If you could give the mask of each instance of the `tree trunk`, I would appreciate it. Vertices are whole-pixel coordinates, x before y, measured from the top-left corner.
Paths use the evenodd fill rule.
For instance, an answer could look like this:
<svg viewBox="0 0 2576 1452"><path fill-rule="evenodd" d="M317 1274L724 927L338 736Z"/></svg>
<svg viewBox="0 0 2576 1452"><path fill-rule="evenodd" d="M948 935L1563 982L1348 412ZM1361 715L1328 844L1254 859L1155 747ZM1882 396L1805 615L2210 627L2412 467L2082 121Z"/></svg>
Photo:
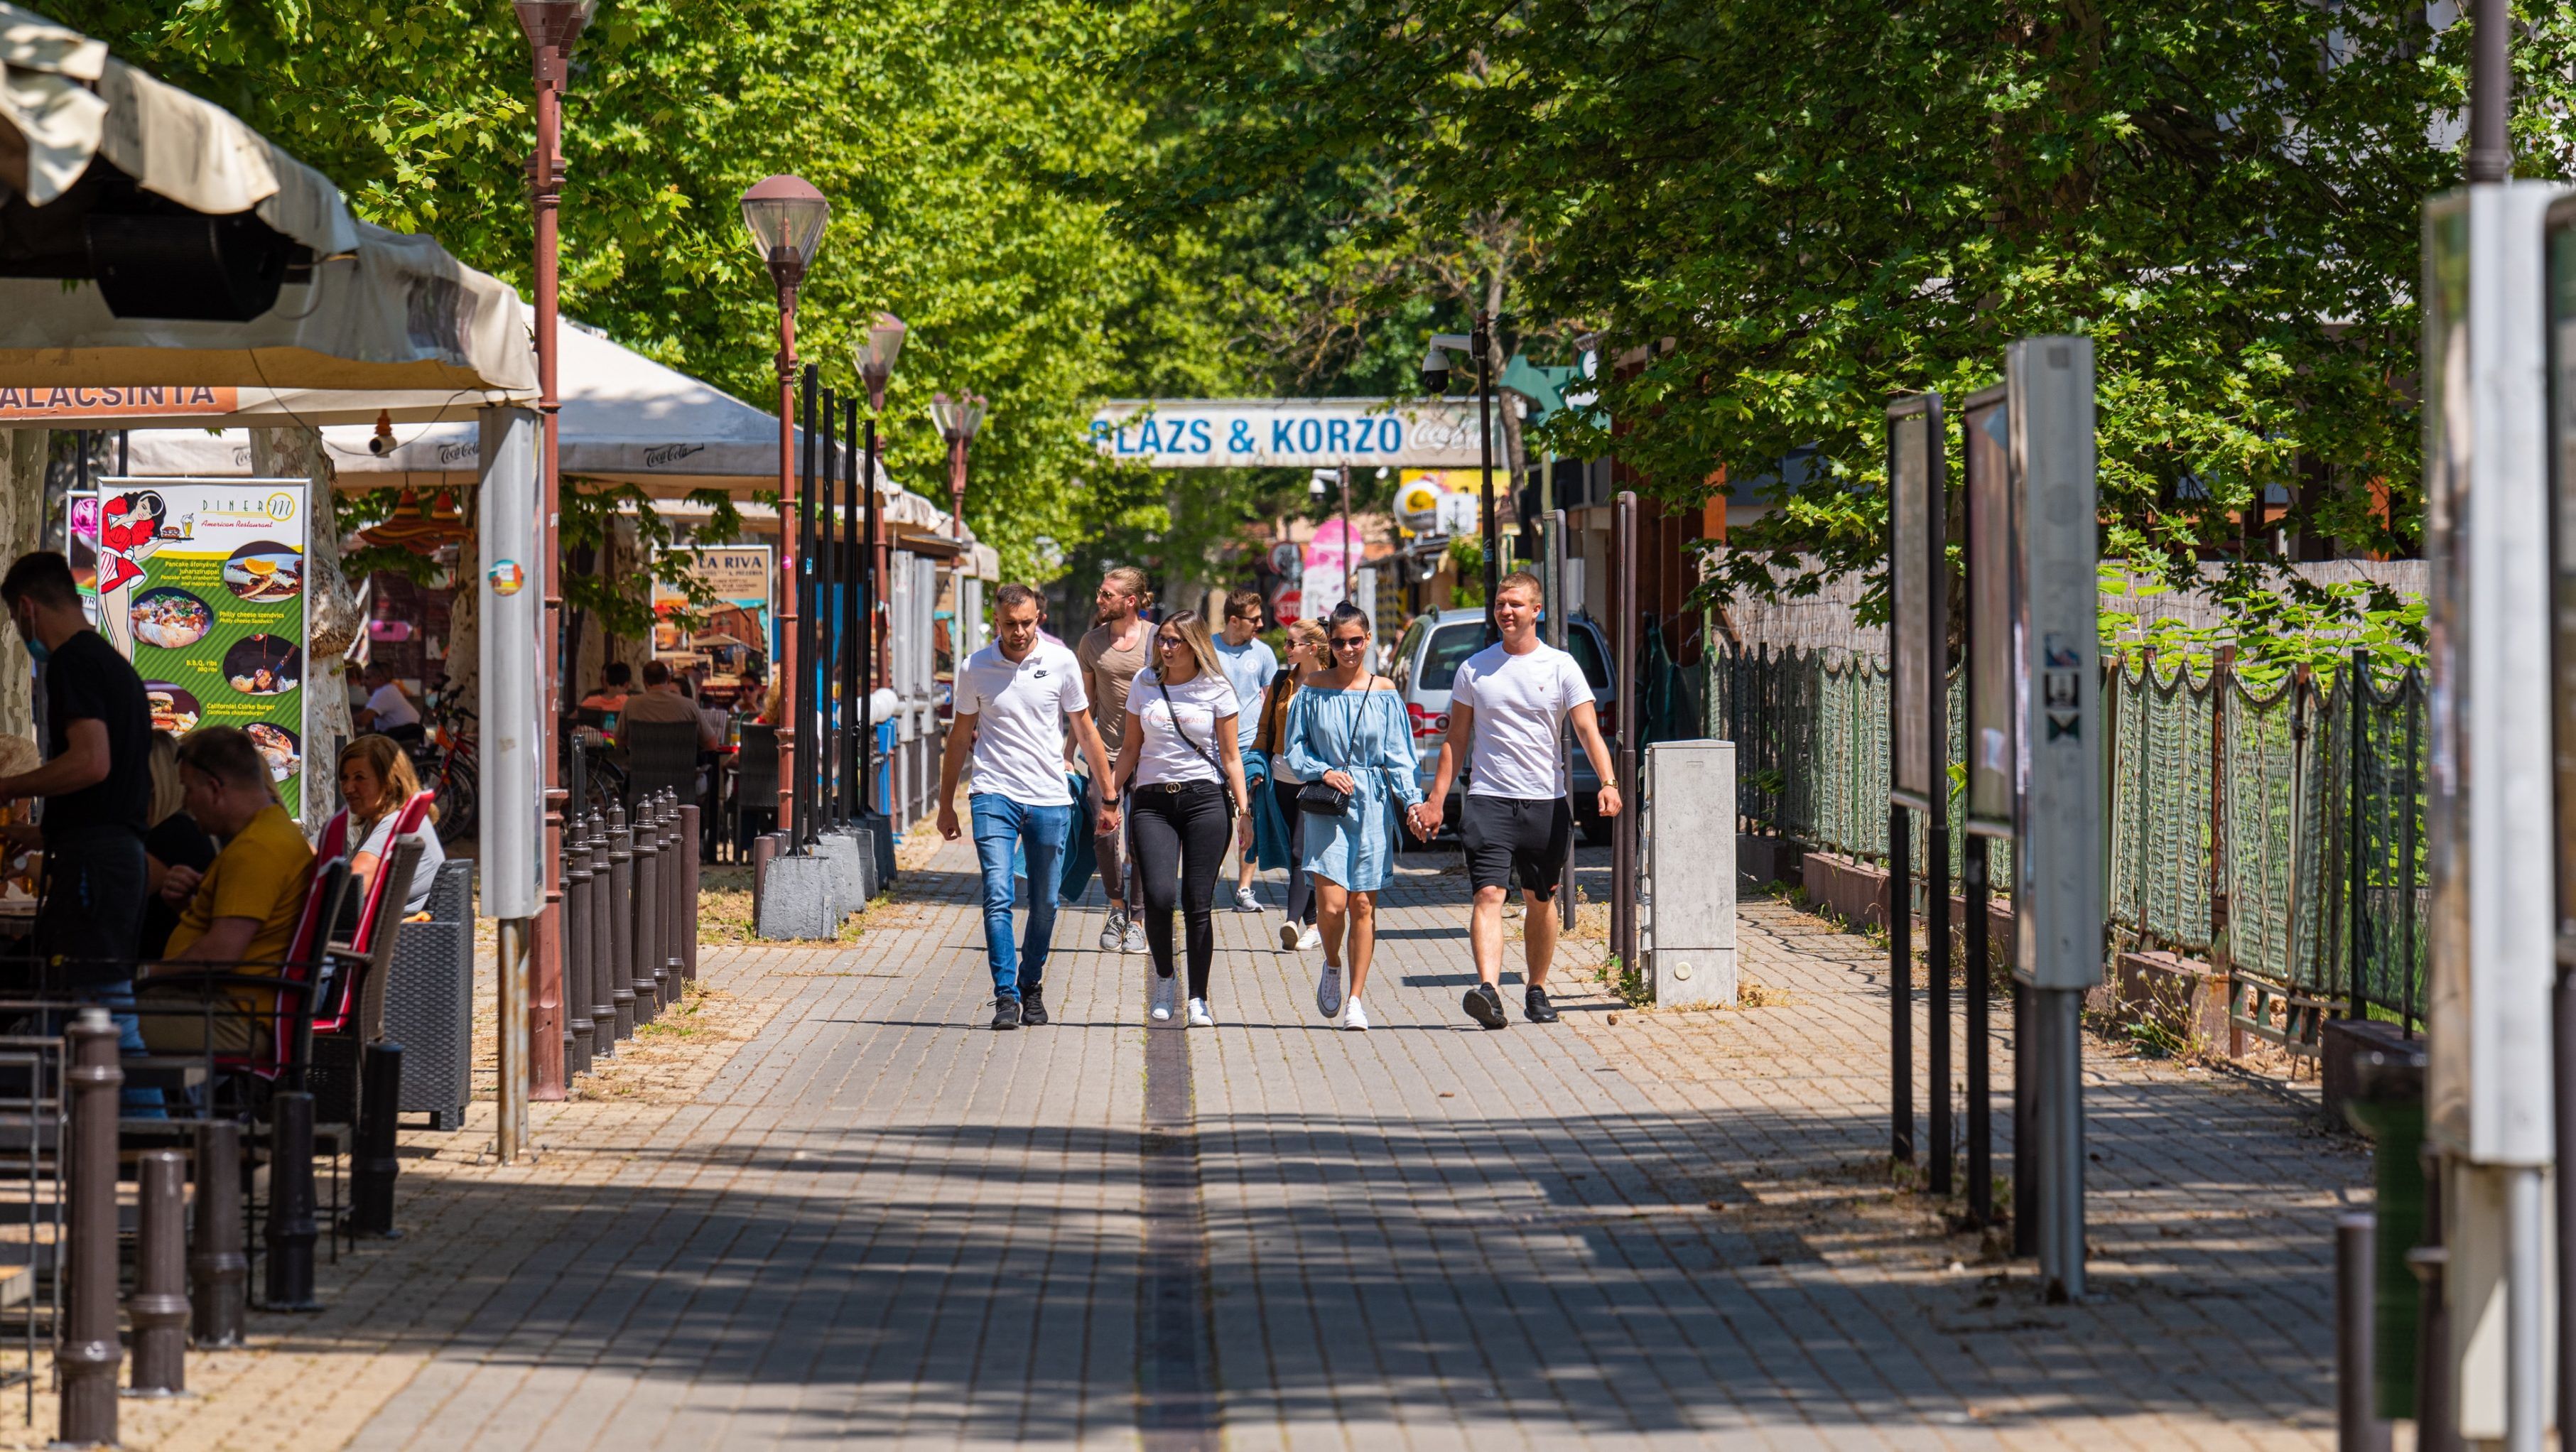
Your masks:
<svg viewBox="0 0 2576 1452"><path fill-rule="evenodd" d="M343 571L332 483L334 472L317 427L305 425L252 430L252 466L257 477L304 479L307 483L305 682L302 823L308 835L318 835L336 809L338 748L353 736L353 729L343 657L363 626Z"/></svg>
<svg viewBox="0 0 2576 1452"><path fill-rule="evenodd" d="M0 552L8 563L42 546L46 509L47 430L19 429L5 431L5 448L0 448ZM32 662L11 628L4 633L11 645L0 650L0 734L34 737Z"/></svg>

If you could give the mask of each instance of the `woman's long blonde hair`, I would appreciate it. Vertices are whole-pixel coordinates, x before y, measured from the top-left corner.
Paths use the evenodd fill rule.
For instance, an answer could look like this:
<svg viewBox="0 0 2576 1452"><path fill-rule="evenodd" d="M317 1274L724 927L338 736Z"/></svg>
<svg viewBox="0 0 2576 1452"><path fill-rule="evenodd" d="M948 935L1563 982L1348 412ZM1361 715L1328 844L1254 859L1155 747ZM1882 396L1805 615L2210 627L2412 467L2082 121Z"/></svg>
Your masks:
<svg viewBox="0 0 2576 1452"><path fill-rule="evenodd" d="M179 749L176 737L168 731L156 729L151 736L147 758L151 785L151 795L148 810L148 825L156 826L184 809L185 789L178 763Z"/></svg>
<svg viewBox="0 0 2576 1452"><path fill-rule="evenodd" d="M384 806L376 815L360 819L352 809L351 843L358 843L387 814L400 808L423 789L410 759L399 743L380 733L357 737L343 747L335 765L335 773L355 758L366 763L385 787ZM437 811L433 803L427 820L436 821Z"/></svg>
<svg viewBox="0 0 2576 1452"><path fill-rule="evenodd" d="M1167 617L1160 624L1175 629L1182 637L1196 661L1199 671L1223 677L1223 668L1206 621L1198 612L1184 609ZM1158 680L1162 679L1159 649L1153 655Z"/></svg>

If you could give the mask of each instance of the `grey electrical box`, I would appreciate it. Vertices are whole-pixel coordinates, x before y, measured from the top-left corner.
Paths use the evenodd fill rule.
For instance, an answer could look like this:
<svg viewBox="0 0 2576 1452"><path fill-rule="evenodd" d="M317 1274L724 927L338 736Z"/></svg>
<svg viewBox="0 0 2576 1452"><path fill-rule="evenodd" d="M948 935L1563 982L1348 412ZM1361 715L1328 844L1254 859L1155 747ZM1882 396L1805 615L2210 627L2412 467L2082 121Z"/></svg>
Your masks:
<svg viewBox="0 0 2576 1452"><path fill-rule="evenodd" d="M1658 1006L1735 1005L1738 995L1735 838L1736 828L1735 745L1728 741L1684 740L1649 744L1644 757L1646 815L1642 824L1646 910L1642 914L1641 951L1654 1001Z"/></svg>

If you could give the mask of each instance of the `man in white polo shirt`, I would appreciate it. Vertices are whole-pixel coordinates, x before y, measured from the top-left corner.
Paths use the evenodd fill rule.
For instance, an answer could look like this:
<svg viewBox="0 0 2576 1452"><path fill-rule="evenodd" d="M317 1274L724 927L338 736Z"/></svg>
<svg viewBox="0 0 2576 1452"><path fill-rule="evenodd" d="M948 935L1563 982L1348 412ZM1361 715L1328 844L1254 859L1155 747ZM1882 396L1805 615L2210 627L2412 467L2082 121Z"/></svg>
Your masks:
<svg viewBox="0 0 2576 1452"><path fill-rule="evenodd" d="M1493 611L1502 639L1461 664L1452 686L1448 731L1425 802L1411 809L1411 824L1418 837L1436 832L1461 753L1467 753L1470 767L1461 824L1474 894L1470 936L1479 983L1463 999L1467 1014L1488 1029L1505 1029L1508 1021L1498 988L1503 946L1502 907L1514 876L1522 888L1526 953L1525 1017L1538 1024L1558 1020L1544 987L1552 962L1559 921L1549 905L1571 851L1573 822L1561 744L1570 723L1599 776L1599 815L1612 818L1622 808L1610 753L1600 733L1590 686L1570 654L1541 642L1537 627L1543 597L1539 580L1519 571L1499 582Z"/></svg>
<svg viewBox="0 0 2576 1452"><path fill-rule="evenodd" d="M1053 926L1061 861L1081 810L1064 776L1064 733L1069 724L1099 783L1110 781L1109 762L1092 717L1075 653L1042 633L1042 598L1027 586L1007 583L994 594L995 642L970 656L954 680L954 719L942 762L938 827L947 841L962 835L953 799L961 767L971 750L975 772L969 804L982 877L987 948L995 995L994 1030L1047 1023L1041 982ZM1021 848L1031 889L1026 934L1015 949L1013 938L1014 847ZM1112 796L1103 800L1099 831L1115 832L1119 802Z"/></svg>

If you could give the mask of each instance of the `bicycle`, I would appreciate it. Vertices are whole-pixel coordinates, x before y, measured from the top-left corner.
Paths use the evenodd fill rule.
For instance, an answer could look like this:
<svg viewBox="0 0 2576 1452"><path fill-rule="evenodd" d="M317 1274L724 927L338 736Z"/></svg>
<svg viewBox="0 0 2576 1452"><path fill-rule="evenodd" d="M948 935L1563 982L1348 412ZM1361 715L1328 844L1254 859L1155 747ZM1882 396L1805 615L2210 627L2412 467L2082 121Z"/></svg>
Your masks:
<svg viewBox="0 0 2576 1452"><path fill-rule="evenodd" d="M479 799L479 763L472 738L475 713L433 691L425 703L423 741L408 748L424 788L431 791L438 811L437 830L442 845L451 846L476 836Z"/></svg>

